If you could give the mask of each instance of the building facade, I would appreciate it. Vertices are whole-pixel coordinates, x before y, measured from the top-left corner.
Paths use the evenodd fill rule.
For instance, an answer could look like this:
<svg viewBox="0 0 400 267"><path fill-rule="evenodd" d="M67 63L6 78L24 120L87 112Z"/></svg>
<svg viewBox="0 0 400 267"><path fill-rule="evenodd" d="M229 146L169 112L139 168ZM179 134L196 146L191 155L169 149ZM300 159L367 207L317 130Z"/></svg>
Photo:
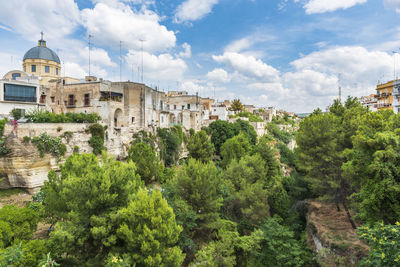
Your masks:
<svg viewBox="0 0 400 267"><path fill-rule="evenodd" d="M42 91L37 78L28 74L18 70L14 70L7 73L0 81L0 117L8 117L13 109L18 109L23 114L28 111L34 109L41 109L45 108L45 103L41 103L41 95L46 93Z"/></svg>
<svg viewBox="0 0 400 267"><path fill-rule="evenodd" d="M389 81L389 82L382 84L377 85L376 89L377 95L376 93L377 102L376 106L377 110L384 110L388 109L393 110L393 89L394 81Z"/></svg>

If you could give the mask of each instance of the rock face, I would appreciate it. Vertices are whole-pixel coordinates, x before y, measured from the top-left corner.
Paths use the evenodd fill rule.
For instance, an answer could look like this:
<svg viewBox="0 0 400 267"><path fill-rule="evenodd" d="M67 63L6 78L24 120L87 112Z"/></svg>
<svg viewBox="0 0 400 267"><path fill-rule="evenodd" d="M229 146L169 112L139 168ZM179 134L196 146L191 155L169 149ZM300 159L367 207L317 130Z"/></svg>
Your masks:
<svg viewBox="0 0 400 267"><path fill-rule="evenodd" d="M13 188L23 188L32 193L37 192L44 183L50 170L59 170L59 166L63 161L57 162L57 159L51 155L47 154L41 158L39 152L34 144L22 142L25 136L32 138L41 134L46 133L53 137L61 137L67 148L66 157L72 154L75 147L79 147L79 153L92 153L92 147L88 144L91 136L88 130L90 124L76 123L24 123L17 126L19 127L15 131L11 125L6 125L4 131L4 136L7 136L6 146L11 149L11 152L5 156L0 158L0 177L6 178L0 181L0 189ZM125 159L133 134L137 129L126 127L108 128L105 134L104 144L109 154L119 159ZM149 129L149 131L155 131L155 129Z"/></svg>
<svg viewBox="0 0 400 267"><path fill-rule="evenodd" d="M41 158L37 148L31 144L22 143L13 133L7 137L7 146L12 148L12 151L6 156L0 159L0 176L5 178L0 183L0 188L10 188L17 187L26 189L30 194L35 193L44 182L47 177L47 173L51 170L58 170L58 165L55 158L47 155Z"/></svg>

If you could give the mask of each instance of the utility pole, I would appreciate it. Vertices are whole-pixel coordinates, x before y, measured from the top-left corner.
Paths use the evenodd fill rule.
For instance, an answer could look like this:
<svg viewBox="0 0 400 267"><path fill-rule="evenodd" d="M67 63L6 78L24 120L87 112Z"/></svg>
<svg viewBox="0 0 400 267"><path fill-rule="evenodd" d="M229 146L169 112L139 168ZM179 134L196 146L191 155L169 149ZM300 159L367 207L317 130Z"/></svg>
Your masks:
<svg viewBox="0 0 400 267"><path fill-rule="evenodd" d="M89 57L88 56L89 66L89 76L91 76L91 63L90 59L91 43L91 39L93 36L89 34L88 39L88 49L89 49L88 53Z"/></svg>
<svg viewBox="0 0 400 267"><path fill-rule="evenodd" d="M394 64L393 66L394 72L394 79L395 81L397 77L396 76L396 54L398 54L400 53L396 51L392 51Z"/></svg>
<svg viewBox="0 0 400 267"><path fill-rule="evenodd" d="M141 83L143 83L143 43L145 40L143 39L138 40L141 42L141 63L142 67L141 72Z"/></svg>
<svg viewBox="0 0 400 267"><path fill-rule="evenodd" d="M119 45L119 49L120 55L119 55L120 75L120 83L122 80L122 42L120 39Z"/></svg>
<svg viewBox="0 0 400 267"><path fill-rule="evenodd" d="M341 75L339 72L338 79L338 84L339 98L338 98L340 103L341 103L342 89L340 85L340 81Z"/></svg>

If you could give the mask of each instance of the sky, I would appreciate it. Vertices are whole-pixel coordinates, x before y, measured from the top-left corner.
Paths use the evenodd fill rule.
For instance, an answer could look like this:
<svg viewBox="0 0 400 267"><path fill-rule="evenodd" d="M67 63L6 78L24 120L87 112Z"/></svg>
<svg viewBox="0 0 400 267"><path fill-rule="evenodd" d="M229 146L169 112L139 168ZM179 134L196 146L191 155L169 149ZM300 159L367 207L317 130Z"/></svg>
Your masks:
<svg viewBox="0 0 400 267"><path fill-rule="evenodd" d="M13 69L21 69L24 52L37 45L42 30L48 47L58 54L62 62L62 75L81 78L89 73L89 34L91 41L90 55L91 61L91 74L103 79L141 82L143 72L143 82L164 91L183 90L219 100L239 98L242 102L262 107L273 107L295 112L310 112L318 107L323 109L338 97L338 87L342 87L342 95L360 96L373 93L377 83L392 80L396 75L400 76L400 0L164 0L0 0L0 76Z"/></svg>

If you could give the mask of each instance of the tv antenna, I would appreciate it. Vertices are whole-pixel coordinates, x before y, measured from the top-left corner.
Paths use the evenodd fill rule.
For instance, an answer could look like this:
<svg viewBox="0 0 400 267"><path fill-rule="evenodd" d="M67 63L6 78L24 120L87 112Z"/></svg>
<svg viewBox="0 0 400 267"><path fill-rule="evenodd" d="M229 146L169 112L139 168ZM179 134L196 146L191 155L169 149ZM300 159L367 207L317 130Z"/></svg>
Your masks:
<svg viewBox="0 0 400 267"><path fill-rule="evenodd" d="M89 76L91 76L91 63L90 59L91 45L91 38L94 36L89 34L88 37L88 53L89 69Z"/></svg>
<svg viewBox="0 0 400 267"><path fill-rule="evenodd" d="M339 98L338 98L340 103L341 103L342 91L342 89L340 83L341 77L341 73L339 73L338 76L338 88Z"/></svg>
<svg viewBox="0 0 400 267"><path fill-rule="evenodd" d="M143 39L138 40L141 42L141 68L142 66L141 71L141 83L143 83L143 43L145 40Z"/></svg>
<svg viewBox="0 0 400 267"><path fill-rule="evenodd" d="M122 82L122 41L120 41L120 82Z"/></svg>

